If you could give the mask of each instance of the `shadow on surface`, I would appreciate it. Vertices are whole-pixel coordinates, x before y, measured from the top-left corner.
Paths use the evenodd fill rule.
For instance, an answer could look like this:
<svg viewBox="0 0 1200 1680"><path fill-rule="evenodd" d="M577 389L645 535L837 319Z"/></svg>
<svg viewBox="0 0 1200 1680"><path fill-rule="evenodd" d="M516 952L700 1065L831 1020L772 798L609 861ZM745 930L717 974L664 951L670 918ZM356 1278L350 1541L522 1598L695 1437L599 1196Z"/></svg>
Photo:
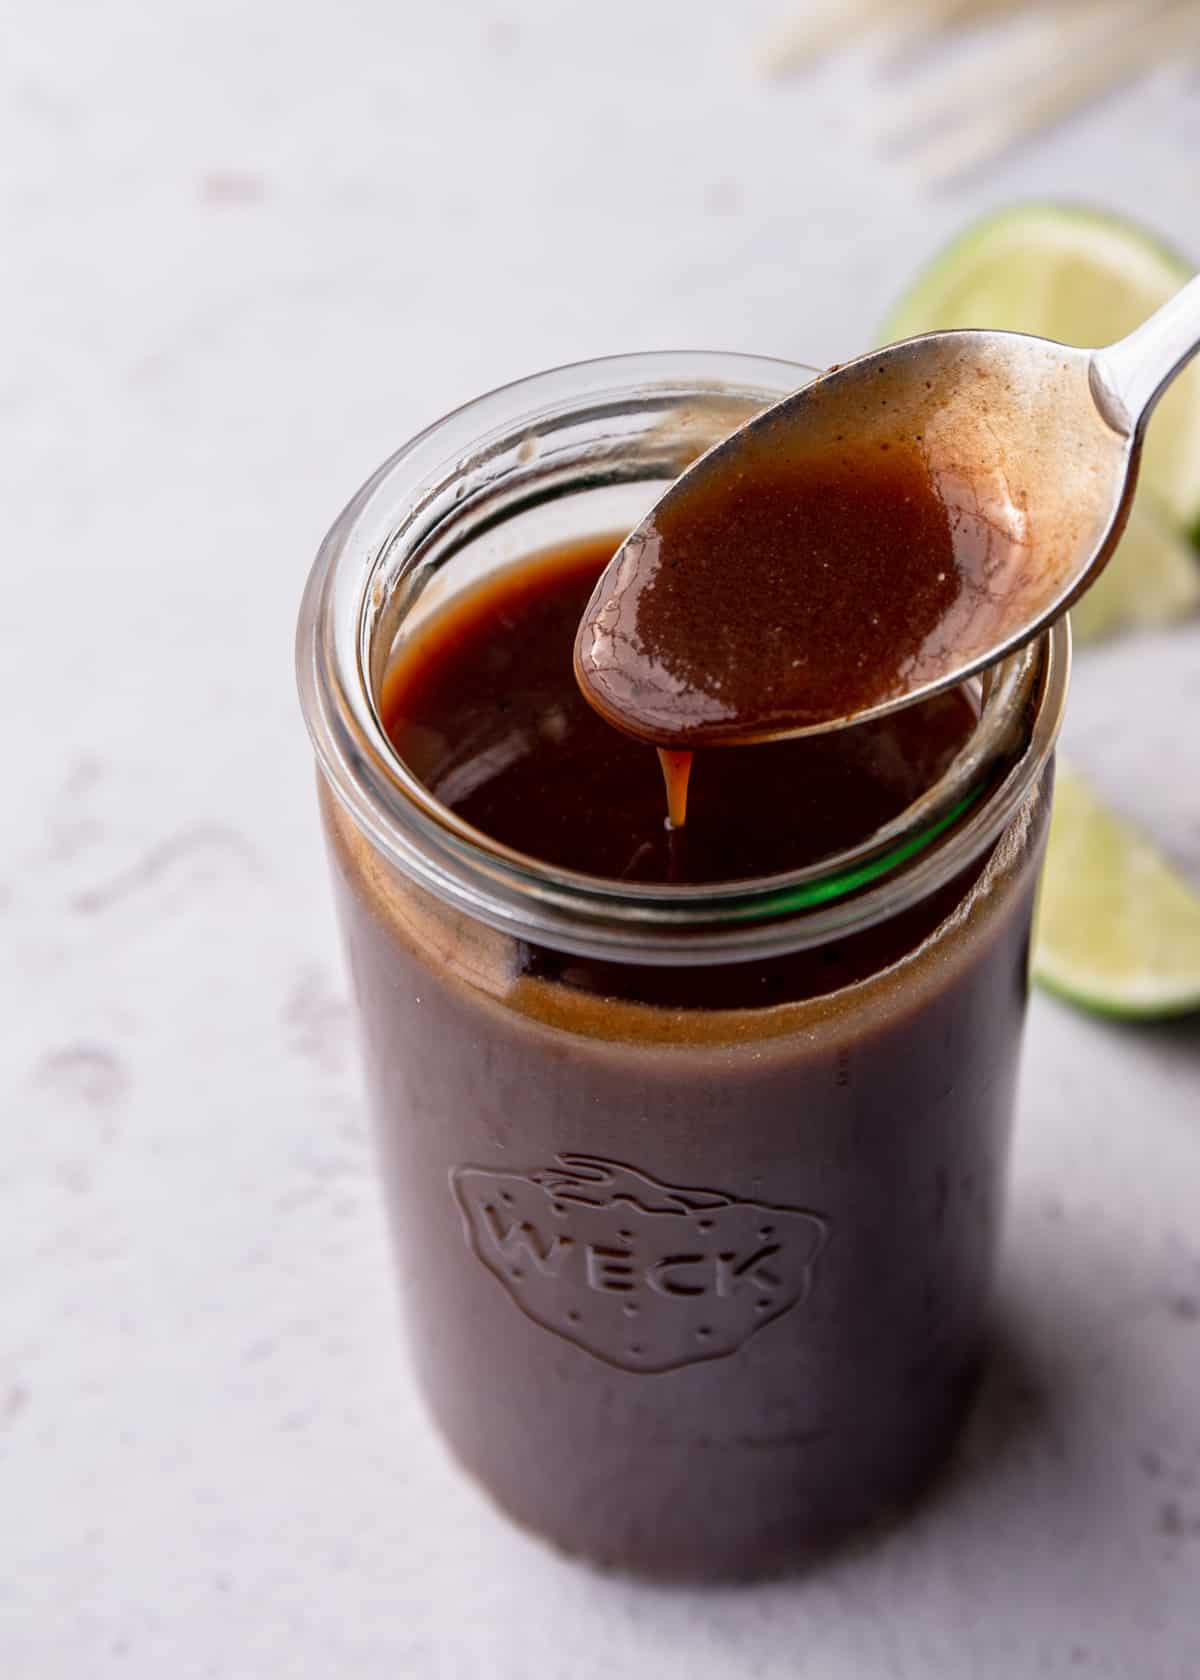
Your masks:
<svg viewBox="0 0 1200 1680"><path fill-rule="evenodd" d="M1035 1457L1059 1464L1065 1460L1065 1445L1057 1421L1053 1379L1035 1350L1031 1333L1019 1323L1015 1309L1005 1303L994 1310L979 1387L968 1418L948 1460L913 1510L925 1510L961 1487L982 1479L1000 1468L1026 1464Z"/></svg>

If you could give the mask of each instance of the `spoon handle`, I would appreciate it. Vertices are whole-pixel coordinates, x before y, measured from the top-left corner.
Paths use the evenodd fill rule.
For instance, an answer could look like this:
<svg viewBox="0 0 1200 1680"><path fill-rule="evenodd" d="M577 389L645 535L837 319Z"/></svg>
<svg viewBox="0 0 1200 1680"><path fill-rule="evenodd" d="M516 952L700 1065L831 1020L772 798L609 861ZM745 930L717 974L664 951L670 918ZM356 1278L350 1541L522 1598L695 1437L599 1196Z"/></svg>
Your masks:
<svg viewBox="0 0 1200 1680"><path fill-rule="evenodd" d="M1200 348L1200 275L1195 277L1164 305L1124 339L1092 353L1090 375L1093 395L1106 419L1120 431L1131 435L1141 429L1162 393Z"/></svg>

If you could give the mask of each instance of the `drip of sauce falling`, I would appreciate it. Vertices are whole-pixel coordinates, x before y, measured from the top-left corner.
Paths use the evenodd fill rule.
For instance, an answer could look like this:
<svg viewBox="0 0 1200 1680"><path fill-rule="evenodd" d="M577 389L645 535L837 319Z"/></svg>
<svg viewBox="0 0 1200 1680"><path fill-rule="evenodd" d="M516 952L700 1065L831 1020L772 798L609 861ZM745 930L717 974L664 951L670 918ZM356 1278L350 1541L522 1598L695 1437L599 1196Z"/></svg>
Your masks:
<svg viewBox="0 0 1200 1680"><path fill-rule="evenodd" d="M666 791L668 812L668 824L672 830L681 830L686 826L687 814L688 790L694 754L690 751L675 751L659 747L658 755L663 774Z"/></svg>

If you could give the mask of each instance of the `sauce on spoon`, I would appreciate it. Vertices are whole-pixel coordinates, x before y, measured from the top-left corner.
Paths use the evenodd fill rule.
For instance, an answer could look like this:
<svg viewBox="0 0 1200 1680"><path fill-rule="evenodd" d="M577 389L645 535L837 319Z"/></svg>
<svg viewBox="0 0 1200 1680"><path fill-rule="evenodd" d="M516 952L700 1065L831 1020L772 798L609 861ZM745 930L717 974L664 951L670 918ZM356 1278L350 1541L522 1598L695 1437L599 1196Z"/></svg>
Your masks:
<svg viewBox="0 0 1200 1680"><path fill-rule="evenodd" d="M1124 443L1091 406L1083 364L1031 362L1028 383L1017 363L993 366L952 342L926 358L918 381L902 355L887 351L825 378L741 429L688 469L626 541L602 575L581 620L575 644L575 673L587 700L609 722L673 755L663 760L675 824L683 810L685 756L700 746L741 744L838 727L958 678L964 667L1019 633L1034 609L1069 588L1070 566L1109 508L1088 514L1089 492L1112 469Z"/></svg>

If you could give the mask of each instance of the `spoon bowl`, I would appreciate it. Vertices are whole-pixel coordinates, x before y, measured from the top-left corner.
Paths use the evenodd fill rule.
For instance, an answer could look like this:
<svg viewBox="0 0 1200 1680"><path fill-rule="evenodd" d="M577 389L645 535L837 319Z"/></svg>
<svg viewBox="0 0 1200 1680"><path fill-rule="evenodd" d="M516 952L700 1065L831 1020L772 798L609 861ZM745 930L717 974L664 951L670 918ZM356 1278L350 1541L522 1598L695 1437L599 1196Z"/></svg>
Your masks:
<svg viewBox="0 0 1200 1680"><path fill-rule="evenodd" d="M844 727L914 703L967 678L1031 640L1098 576L1121 536L1133 493L1145 420L1163 388L1192 354L1200 337L1200 281L1194 281L1131 337L1104 351L1076 349L1024 334L972 330L923 335L840 366L768 409L709 450L675 482L621 547L599 581L581 623L575 650L577 676L589 700L608 720L657 745L680 749L768 740Z"/></svg>

